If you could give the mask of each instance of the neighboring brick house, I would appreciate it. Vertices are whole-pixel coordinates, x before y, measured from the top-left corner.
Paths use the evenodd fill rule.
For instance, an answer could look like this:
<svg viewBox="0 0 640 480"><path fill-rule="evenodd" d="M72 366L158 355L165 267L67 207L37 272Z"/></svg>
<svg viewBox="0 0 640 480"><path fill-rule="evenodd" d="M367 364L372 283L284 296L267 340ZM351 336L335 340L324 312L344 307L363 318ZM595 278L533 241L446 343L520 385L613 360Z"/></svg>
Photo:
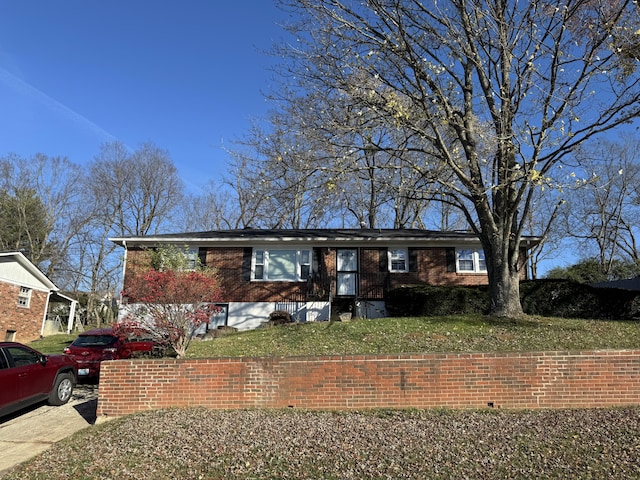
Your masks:
<svg viewBox="0 0 640 480"><path fill-rule="evenodd" d="M211 326L228 325L242 330L255 328L268 319L270 313L276 310L287 310L298 321L327 320L342 312L350 312L357 317L375 318L385 316L385 293L395 286L426 283L436 285L479 285L488 283L483 251L477 236L467 232L441 232L413 229L284 229L280 230L242 229L191 233L112 238L113 242L125 248L124 282L126 287L127 275L135 268L148 268L148 249L170 245L182 248L207 266L217 269L225 294L220 317L212 320ZM522 278L527 278L526 253L539 239L525 236L522 241ZM121 316L127 312L126 299L122 299Z"/></svg>
<svg viewBox="0 0 640 480"><path fill-rule="evenodd" d="M4 341L17 341L26 343L41 337L45 332L45 328L49 306L53 300L67 302L72 305L70 318L72 318L75 305L75 301L59 293L58 287L51 281L30 261L21 252L0 252L0 332Z"/></svg>

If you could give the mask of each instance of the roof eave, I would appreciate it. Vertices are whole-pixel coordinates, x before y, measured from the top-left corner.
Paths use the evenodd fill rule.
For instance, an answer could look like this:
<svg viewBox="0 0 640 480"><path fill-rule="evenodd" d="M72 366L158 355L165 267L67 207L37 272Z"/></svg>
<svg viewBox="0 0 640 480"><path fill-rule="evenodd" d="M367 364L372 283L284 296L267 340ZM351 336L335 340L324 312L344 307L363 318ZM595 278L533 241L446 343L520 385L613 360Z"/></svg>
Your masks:
<svg viewBox="0 0 640 480"><path fill-rule="evenodd" d="M19 264L40 281L43 285L51 291L58 291L59 289L44 273L23 254L20 252L2 252L0 255L4 257L9 256L13 256Z"/></svg>
<svg viewBox="0 0 640 480"><path fill-rule="evenodd" d="M356 245L381 244L427 244L436 245L479 244L479 239L471 233L450 232L450 234L417 236L413 235L386 235L382 234L374 235L331 236L315 235L298 236L286 235L257 236L247 235L215 236L178 235L174 236L169 235L134 237L114 237L109 240L125 248L129 246L153 246L161 244L174 244L194 246L209 246L218 245L223 246L268 244L285 242L290 243L312 243L316 245L339 245L343 244ZM541 240L537 237L523 237L521 242L525 248L530 248Z"/></svg>

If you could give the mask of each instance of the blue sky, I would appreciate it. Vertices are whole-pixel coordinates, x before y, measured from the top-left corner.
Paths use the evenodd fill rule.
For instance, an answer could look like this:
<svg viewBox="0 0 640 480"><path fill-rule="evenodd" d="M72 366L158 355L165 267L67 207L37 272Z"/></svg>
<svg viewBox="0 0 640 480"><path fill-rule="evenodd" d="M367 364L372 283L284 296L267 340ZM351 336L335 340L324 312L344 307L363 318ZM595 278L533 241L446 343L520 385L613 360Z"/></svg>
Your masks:
<svg viewBox="0 0 640 480"><path fill-rule="evenodd" d="M218 1L210 0L156 0L149 2L126 0L0 0L0 157L12 152L27 157L39 152L51 156L65 156L75 163L84 163L93 159L102 143L118 140L133 149L144 142L150 141L169 152L184 181L192 188L222 175L227 157L222 148L248 131L251 119L264 116L268 107L263 94L269 89L273 59L262 52L287 35L280 26L285 17L271 0Z"/></svg>

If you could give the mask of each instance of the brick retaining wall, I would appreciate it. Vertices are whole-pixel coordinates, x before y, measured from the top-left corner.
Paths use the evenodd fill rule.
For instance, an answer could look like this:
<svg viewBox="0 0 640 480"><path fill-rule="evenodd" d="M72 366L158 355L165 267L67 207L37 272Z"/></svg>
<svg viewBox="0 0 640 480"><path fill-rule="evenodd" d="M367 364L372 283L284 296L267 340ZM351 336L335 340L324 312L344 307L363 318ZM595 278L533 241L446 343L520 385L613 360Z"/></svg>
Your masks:
<svg viewBox="0 0 640 480"><path fill-rule="evenodd" d="M619 351L516 353L494 354L451 354L237 358L191 359L144 359L109 361L102 364L97 415L102 418L115 417L146 410L173 407L201 406L220 409L261 408L347 409L448 407L453 408L541 408L602 407L640 404L640 351Z"/></svg>

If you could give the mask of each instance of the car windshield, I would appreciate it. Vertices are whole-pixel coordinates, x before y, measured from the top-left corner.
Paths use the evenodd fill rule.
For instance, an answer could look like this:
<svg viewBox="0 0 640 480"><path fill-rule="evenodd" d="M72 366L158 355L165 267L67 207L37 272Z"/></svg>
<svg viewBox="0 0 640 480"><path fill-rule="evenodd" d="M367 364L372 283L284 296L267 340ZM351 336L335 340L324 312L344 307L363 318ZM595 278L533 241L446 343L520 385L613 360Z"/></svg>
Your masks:
<svg viewBox="0 0 640 480"><path fill-rule="evenodd" d="M110 335L82 335L72 342L72 346L83 346L85 347L90 346L109 346L113 344L117 341L117 337Z"/></svg>

